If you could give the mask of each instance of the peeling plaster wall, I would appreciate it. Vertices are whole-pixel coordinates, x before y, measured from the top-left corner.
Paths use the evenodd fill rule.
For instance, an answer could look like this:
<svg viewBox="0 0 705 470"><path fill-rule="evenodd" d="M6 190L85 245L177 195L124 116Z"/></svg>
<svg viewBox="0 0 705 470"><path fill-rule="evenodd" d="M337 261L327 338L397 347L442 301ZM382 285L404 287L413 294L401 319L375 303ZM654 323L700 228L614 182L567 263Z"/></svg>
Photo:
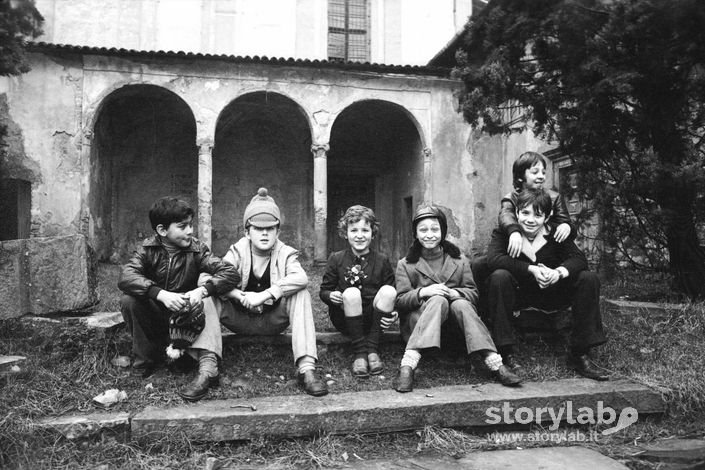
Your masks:
<svg viewBox="0 0 705 470"><path fill-rule="evenodd" d="M80 156L81 136L81 93L83 72L81 57L67 55L60 59L53 59L41 54L32 54L32 72L11 78L7 94L10 118L21 128L26 156L30 161L37 162L38 166L30 169L36 176L32 189L32 236L51 236L75 234L80 232L85 221L82 212L82 186L83 168Z"/></svg>
<svg viewBox="0 0 705 470"><path fill-rule="evenodd" d="M287 159L287 139L279 140L276 162L255 162L278 170L262 184L248 177L246 189L237 195L238 202L224 203L214 184L213 205L198 205L213 212L212 221L220 253L230 237L237 238L242 210L258 185L272 186L274 195L284 199L290 241L309 257L314 247L313 155L307 147L330 143L331 128L337 117L353 104L365 100L379 100L403 109L409 124L418 130L416 143L400 142L396 169L377 178L376 204L383 222L395 219L385 230L382 248L396 258L405 253L410 225L406 220L420 202L427 198L448 210L450 238L467 254L484 250L495 222L501 196L511 188L511 163L521 151L539 148L539 142L527 135L508 139L492 138L474 133L455 110L458 82L440 78L346 71L334 69L231 62L202 59L58 54L54 56L33 54L34 70L11 81L7 91L8 112L24 134L26 156L38 163L37 180L32 186L33 236L83 233L95 244L95 231L89 227L89 194L96 191L90 177L94 127L107 96L127 85L156 85L175 94L186 104L196 122L194 149L200 144L207 154L216 143L216 124L228 105L246 94L264 92L280 95L295 104L304 124L294 127L295 148ZM213 180L232 177L235 187L246 172L237 166L252 164L256 149L250 140L250 157L224 168L228 174L219 174L215 165ZM227 145L234 145L247 136L242 132ZM424 161L424 149L430 149L430 160ZM213 150L215 156L227 148Z"/></svg>

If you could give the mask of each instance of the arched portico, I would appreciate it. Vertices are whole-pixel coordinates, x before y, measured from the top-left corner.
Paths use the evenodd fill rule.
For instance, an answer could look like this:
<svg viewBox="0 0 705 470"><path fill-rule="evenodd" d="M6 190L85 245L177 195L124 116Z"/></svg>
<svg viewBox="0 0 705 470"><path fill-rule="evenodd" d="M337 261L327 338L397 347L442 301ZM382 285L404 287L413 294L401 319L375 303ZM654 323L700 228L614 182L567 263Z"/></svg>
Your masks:
<svg viewBox="0 0 705 470"><path fill-rule="evenodd" d="M167 195L172 195L186 200L197 211L197 191L198 169L195 120L190 108L179 96L160 86L139 84L124 86L112 92L102 100L94 122L93 137L90 153L90 177L88 197L90 216L89 232L99 258L124 262L134 248L153 232L148 219L148 209L157 198Z"/></svg>
<svg viewBox="0 0 705 470"><path fill-rule="evenodd" d="M381 222L381 229L376 242L378 247L395 259L402 256L411 240L410 231L410 220L416 205L422 201L425 195L423 141L415 121L408 111L401 106L387 101L374 99L355 102L339 113L332 126L327 162L328 251L339 250L346 246L346 242L338 237L336 227L338 219L351 204L361 204L372 208Z"/></svg>
<svg viewBox="0 0 705 470"><path fill-rule="evenodd" d="M259 187L266 187L281 209L283 218L281 239L302 251L310 259L313 252L313 212L311 202L313 198L313 162L311 156L311 127L306 114L298 104L282 94L264 91L246 93L232 101L221 112L217 120L213 153L213 189L212 246L215 253L222 256L230 245L243 236L244 228L242 218L245 208Z"/></svg>

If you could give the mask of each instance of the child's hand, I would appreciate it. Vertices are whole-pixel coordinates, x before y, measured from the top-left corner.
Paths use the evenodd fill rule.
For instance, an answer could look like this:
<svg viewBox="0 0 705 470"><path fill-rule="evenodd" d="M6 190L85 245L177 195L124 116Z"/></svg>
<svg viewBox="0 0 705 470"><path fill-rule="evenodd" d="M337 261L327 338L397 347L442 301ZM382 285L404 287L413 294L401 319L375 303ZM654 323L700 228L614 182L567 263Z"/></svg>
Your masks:
<svg viewBox="0 0 705 470"><path fill-rule="evenodd" d="M516 258L520 255L521 251L523 238L521 232L515 230L509 237L507 252L511 258Z"/></svg>
<svg viewBox="0 0 705 470"><path fill-rule="evenodd" d="M161 290L157 296L157 300L161 302L167 309L173 312L176 312L180 310L186 305L188 297L183 294L171 292L165 290Z"/></svg>
<svg viewBox="0 0 705 470"><path fill-rule="evenodd" d="M332 291L330 294L330 300L333 304L340 305L341 305L343 301L342 294L340 291Z"/></svg>
<svg viewBox="0 0 705 470"><path fill-rule="evenodd" d="M398 312L394 311L388 314L384 314L380 322L380 324L381 328L385 330L387 329L398 320Z"/></svg>
<svg viewBox="0 0 705 470"><path fill-rule="evenodd" d="M543 280L538 282L541 289L546 288L554 284L559 281L561 277L559 271L555 269L550 268L542 264L537 265L540 269L542 274Z"/></svg>
<svg viewBox="0 0 705 470"><path fill-rule="evenodd" d="M449 298L451 289L444 284L437 283L420 289L419 293L421 298L429 298L435 296L441 296Z"/></svg>
<svg viewBox="0 0 705 470"><path fill-rule="evenodd" d="M529 265L529 271L534 277L537 283L541 287L546 281L546 270L536 265Z"/></svg>
<svg viewBox="0 0 705 470"><path fill-rule="evenodd" d="M448 298L449 300L453 300L461 298L463 296L455 289L451 288L449 293Z"/></svg>
<svg viewBox="0 0 705 470"><path fill-rule="evenodd" d="M268 300L272 298L270 293L266 291L261 292L244 292L240 300L243 306L250 310L253 310L262 305Z"/></svg>
<svg viewBox="0 0 705 470"><path fill-rule="evenodd" d="M561 223L555 230L554 238L559 244L566 240L569 235L570 235L571 229L570 225L566 223Z"/></svg>
<svg viewBox="0 0 705 470"><path fill-rule="evenodd" d="M191 304L194 305L200 303L207 295L207 290L203 287L199 287L186 293L183 295L187 296Z"/></svg>

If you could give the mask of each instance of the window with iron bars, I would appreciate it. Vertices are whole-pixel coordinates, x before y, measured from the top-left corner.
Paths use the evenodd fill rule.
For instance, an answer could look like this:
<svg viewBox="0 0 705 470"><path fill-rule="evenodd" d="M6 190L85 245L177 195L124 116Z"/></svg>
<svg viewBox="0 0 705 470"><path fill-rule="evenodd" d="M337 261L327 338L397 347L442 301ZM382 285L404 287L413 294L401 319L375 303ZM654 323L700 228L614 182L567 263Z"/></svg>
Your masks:
<svg viewBox="0 0 705 470"><path fill-rule="evenodd" d="M370 24L368 6L368 0L328 0L328 56L329 60L368 62L370 58L369 29Z"/></svg>

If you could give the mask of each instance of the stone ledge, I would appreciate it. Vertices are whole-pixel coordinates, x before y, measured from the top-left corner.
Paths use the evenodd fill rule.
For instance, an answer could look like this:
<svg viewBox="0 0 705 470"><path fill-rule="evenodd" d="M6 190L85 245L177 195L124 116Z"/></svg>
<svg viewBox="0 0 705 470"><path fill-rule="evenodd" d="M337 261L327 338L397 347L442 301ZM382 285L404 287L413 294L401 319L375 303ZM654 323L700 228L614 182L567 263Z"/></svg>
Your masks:
<svg viewBox="0 0 705 470"><path fill-rule="evenodd" d="M26 357L22 356L8 356L0 355L0 371L8 371L12 366L17 365L22 362L26 360Z"/></svg>
<svg viewBox="0 0 705 470"><path fill-rule="evenodd" d="M419 469L478 470L562 470L566 469L577 470L628 470L627 466L594 450L578 446L552 447L534 448L519 450L500 450L473 452L465 456L458 458L447 456L430 456L422 455L400 459L388 460L376 460L358 461L352 460L346 464L346 468L358 470ZM236 467L220 467L224 470Z"/></svg>
<svg viewBox="0 0 705 470"><path fill-rule="evenodd" d="M104 431L110 431L116 433L128 433L130 424L130 415L126 412L113 413L101 412L82 415L69 415L43 419L33 425L38 428L52 430L58 432L68 439L75 439L91 437L96 435Z"/></svg>
<svg viewBox="0 0 705 470"><path fill-rule="evenodd" d="M618 411L629 406L636 408L641 415L662 413L666 408L660 395L640 384L624 380L597 382L586 379L566 379L556 381L527 383L518 388L510 388L495 384L449 386L415 390L411 393L402 394L389 390L332 394L319 398L301 395L210 401L167 409L150 407L134 416L131 423L132 438L145 439L177 431L196 441L222 441L252 439L260 436L287 437L311 436L320 432L340 434L390 432L418 429L428 425L448 427L488 427L486 411L491 407L502 407L505 402L516 408L525 407L532 409L547 407L558 409L568 401L572 401L573 417L577 416L579 407L589 407L595 411L598 401ZM237 404L256 405L257 411L244 408L231 408ZM551 421L546 415L541 421L545 424Z"/></svg>
<svg viewBox="0 0 705 470"><path fill-rule="evenodd" d="M636 313L645 313L651 316L664 317L669 316L672 312L682 310L686 307L686 304L655 303L651 302L628 301L623 300L603 299L604 302L607 309L621 313L621 314L632 315Z"/></svg>
<svg viewBox="0 0 705 470"><path fill-rule="evenodd" d="M238 345L264 344L269 345L291 345L291 333L286 333L268 336L252 335L240 335L230 332L223 332L223 342ZM350 339L338 332L318 332L316 335L317 344L326 345L341 345L350 343ZM381 337L381 343L401 343L402 339L399 331L384 331Z"/></svg>

